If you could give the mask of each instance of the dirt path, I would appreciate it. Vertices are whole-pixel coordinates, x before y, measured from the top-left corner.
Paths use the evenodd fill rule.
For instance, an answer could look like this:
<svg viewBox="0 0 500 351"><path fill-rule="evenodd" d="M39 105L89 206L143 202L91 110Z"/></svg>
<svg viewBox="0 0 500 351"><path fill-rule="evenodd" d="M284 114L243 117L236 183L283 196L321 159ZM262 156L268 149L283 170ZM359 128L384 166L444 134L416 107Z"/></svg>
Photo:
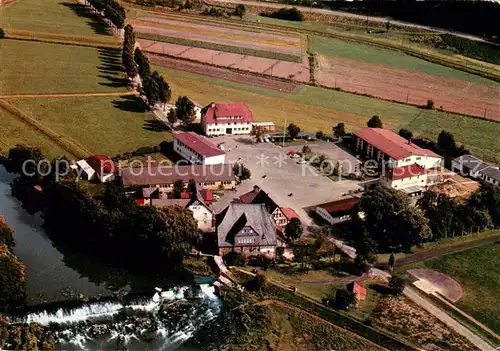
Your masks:
<svg viewBox="0 0 500 351"><path fill-rule="evenodd" d="M137 91L126 91L128 92L104 93L71 93L49 94L10 94L0 95L0 99L23 98L52 98L73 97L90 97L95 96L93 97L110 96L124 96L137 95Z"/></svg>
<svg viewBox="0 0 500 351"><path fill-rule="evenodd" d="M374 343L371 341L361 336L343 328L324 319L301 308L292 305L277 299L266 299L258 302L253 305L258 306L262 306L277 305L299 313L305 314L319 322L324 323L336 329L340 330L345 333L357 338L360 338L371 344L375 345L377 348L386 349L379 345Z"/></svg>

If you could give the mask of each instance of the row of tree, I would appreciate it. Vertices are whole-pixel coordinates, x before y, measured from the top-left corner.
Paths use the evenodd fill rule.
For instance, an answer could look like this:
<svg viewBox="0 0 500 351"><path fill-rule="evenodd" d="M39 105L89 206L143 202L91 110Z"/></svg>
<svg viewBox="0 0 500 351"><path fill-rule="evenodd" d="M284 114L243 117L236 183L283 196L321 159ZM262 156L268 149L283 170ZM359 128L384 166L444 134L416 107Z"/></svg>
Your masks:
<svg viewBox="0 0 500 351"><path fill-rule="evenodd" d="M126 18L125 9L119 3L114 0L86 0L98 11L102 13L105 17L113 23L113 25L120 29L124 27Z"/></svg>

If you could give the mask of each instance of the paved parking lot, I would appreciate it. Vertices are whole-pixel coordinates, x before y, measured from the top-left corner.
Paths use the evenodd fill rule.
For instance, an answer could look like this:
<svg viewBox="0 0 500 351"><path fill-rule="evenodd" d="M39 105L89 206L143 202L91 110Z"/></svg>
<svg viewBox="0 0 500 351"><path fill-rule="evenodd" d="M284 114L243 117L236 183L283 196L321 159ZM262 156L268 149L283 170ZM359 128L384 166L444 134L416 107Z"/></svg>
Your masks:
<svg viewBox="0 0 500 351"><path fill-rule="evenodd" d="M320 174L312 167L307 164L298 164L296 159L292 159L285 154L290 150L297 151L300 147L292 147L282 148L271 143L255 143L254 137L242 136L224 136L210 139L217 144L223 143L226 151L226 163L238 161L246 165L252 171L252 177L241 184L235 193L227 193L214 207L217 212L223 209L233 199L251 190L256 184L270 194L281 207L292 207L306 224L312 223L302 208L334 200L350 190L359 188L358 182L349 180L334 181ZM321 145L328 145L326 149L330 155L336 154L340 160L345 152L333 144L321 143ZM310 149L317 148L313 145Z"/></svg>

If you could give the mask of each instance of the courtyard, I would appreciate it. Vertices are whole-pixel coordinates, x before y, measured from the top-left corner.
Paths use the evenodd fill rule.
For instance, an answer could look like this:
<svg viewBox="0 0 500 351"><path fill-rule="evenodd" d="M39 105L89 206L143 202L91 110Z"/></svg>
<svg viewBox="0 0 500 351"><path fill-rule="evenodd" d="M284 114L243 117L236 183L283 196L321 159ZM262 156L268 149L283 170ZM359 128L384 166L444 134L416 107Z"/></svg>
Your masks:
<svg viewBox="0 0 500 351"><path fill-rule="evenodd" d="M309 226L312 222L303 208L317 204L332 201L351 191L359 188L358 181L346 180L342 179L335 181L321 174L308 164L298 164L298 159L293 159L286 155L288 151L298 151L299 147L293 146L283 148L271 143L256 143L254 137L246 136L222 136L213 138L210 140L218 145L223 143L226 154L226 163L242 163L251 170L251 179L243 181L234 193L228 193L218 202L213 204L215 211L219 212L235 199L252 189L256 185L268 192L280 207L289 207L295 210L305 224ZM322 143L317 145L325 146L325 152L322 147L311 144L311 148L314 152L327 154L332 161L353 159L353 157L332 143Z"/></svg>

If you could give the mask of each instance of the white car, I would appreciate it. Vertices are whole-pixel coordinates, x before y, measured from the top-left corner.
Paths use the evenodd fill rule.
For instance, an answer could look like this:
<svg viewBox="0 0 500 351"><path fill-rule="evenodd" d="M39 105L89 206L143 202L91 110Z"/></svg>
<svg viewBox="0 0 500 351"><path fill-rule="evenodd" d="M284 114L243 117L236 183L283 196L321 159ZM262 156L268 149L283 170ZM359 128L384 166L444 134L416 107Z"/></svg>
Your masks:
<svg viewBox="0 0 500 351"><path fill-rule="evenodd" d="M217 194L213 194L213 200L215 201L219 201L220 199L220 198Z"/></svg>
<svg viewBox="0 0 500 351"><path fill-rule="evenodd" d="M301 159L296 163L299 164L305 164L306 162L306 160L302 159Z"/></svg>
<svg viewBox="0 0 500 351"><path fill-rule="evenodd" d="M302 157L298 154L296 153L291 156L293 158L298 158Z"/></svg>
<svg viewBox="0 0 500 351"><path fill-rule="evenodd" d="M265 142L270 142L270 139L266 137L264 139Z"/></svg>

